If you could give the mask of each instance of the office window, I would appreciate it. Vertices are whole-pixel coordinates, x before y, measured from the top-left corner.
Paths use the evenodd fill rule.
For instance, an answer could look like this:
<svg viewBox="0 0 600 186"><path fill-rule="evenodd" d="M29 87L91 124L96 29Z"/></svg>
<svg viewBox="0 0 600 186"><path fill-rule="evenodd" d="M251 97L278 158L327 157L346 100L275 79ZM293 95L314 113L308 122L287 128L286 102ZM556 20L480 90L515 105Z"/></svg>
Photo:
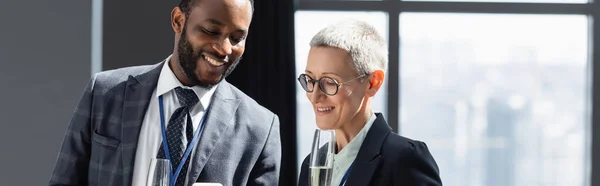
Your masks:
<svg viewBox="0 0 600 186"><path fill-rule="evenodd" d="M588 78L588 18L584 15L538 15L423 13L401 13L400 18L400 112L400 134L426 142L439 166L445 186L583 186L589 183L588 169L591 163L588 158L590 118L590 82Z"/></svg>
<svg viewBox="0 0 600 186"><path fill-rule="evenodd" d="M435 0L438 2L491 2L510 3L562 3L572 3L579 4L588 3L588 0ZM405 1L433 1L431 0L402 0Z"/></svg>
<svg viewBox="0 0 600 186"><path fill-rule="evenodd" d="M307 56L310 48L309 43L313 36L321 29L329 24L339 20L350 18L368 21L387 39L388 34L387 21L387 14L382 12L365 12L309 11L296 11L295 16L295 41L296 63L296 76L305 72ZM298 169L300 169L300 165L302 161L310 152L314 131L316 128L315 118L312 106L310 102L307 98L305 92L296 81L297 98L297 123L298 157ZM379 91L372 102L373 108L375 112L382 112L385 116L386 112L387 88L387 82L383 86Z"/></svg>

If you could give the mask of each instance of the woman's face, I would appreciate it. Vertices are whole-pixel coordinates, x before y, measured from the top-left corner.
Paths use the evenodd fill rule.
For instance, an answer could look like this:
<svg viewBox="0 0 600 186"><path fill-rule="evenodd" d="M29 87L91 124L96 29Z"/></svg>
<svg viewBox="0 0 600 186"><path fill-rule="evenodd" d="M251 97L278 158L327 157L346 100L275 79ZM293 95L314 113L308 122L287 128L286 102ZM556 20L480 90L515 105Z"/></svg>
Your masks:
<svg viewBox="0 0 600 186"><path fill-rule="evenodd" d="M351 62L349 53L341 49L330 47L312 47L309 52L305 74L306 72L308 81L307 86L314 91L306 93L307 98L311 101L316 117L316 122L319 129L326 130L330 130L342 128L346 124L351 122L353 118L366 109L366 100L369 96L367 91L370 87L369 85L368 76L361 76ZM335 93L334 95L327 95L319 86L319 80L329 94ZM334 92L337 86L337 93ZM311 79L316 81L310 82Z"/></svg>

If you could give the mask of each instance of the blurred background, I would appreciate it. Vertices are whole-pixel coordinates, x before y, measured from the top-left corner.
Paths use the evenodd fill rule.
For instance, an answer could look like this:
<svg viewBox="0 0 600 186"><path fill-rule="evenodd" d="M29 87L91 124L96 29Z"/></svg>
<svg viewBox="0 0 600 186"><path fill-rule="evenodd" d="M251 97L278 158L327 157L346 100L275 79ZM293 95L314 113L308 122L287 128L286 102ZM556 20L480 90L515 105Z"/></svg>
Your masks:
<svg viewBox="0 0 600 186"><path fill-rule="evenodd" d="M600 33L600 3L582 0L366 0L255 0L255 11L244 57L240 65L227 80L280 116L283 153L280 185L295 185L301 160L308 154L315 126L312 108L295 79L304 69L309 47L308 42L317 31L333 21L348 18L364 20L374 25L389 42L390 60L387 81L374 100L375 110L384 114L393 130L404 136L426 142L438 164L444 185L451 186L600 186L600 127L593 127L600 124L600 64ZM171 11L180 1L140 0L119 1L115 0L1 0L0 5L0 104L0 185L47 185L70 117L86 83L93 73L127 66L159 63L172 52L174 35L169 22Z"/></svg>

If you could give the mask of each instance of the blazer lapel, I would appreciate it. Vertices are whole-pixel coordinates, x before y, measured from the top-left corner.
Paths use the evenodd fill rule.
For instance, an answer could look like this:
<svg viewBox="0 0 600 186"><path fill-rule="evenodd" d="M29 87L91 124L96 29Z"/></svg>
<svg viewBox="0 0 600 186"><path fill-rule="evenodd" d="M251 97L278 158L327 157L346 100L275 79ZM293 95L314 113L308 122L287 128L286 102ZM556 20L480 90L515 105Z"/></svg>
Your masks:
<svg viewBox="0 0 600 186"><path fill-rule="evenodd" d="M135 160L135 155L140 131L146 111L148 107L153 92L157 84L158 80L164 62L152 66L147 69L150 69L135 76L130 75L125 88L125 93L123 99L122 119L121 123L122 127L121 133L123 147L122 145L123 169L124 174L123 181L123 185L129 185L132 183L133 171Z"/></svg>
<svg viewBox="0 0 600 186"><path fill-rule="evenodd" d="M388 125L383 116L379 113L376 114L377 117L373 124L369 130L366 137L361 146L354 163L355 164L351 171L345 186L368 186L374 173L381 162L381 155L380 153L383 143L392 130Z"/></svg>
<svg viewBox="0 0 600 186"><path fill-rule="evenodd" d="M222 81L218 86L212 99L210 104L208 113L201 136L195 150L192 165L191 176L188 180L188 185L195 183L219 141L224 139L221 138L227 130L231 128L235 121L235 113L241 101L235 98L234 94L231 91L231 85L225 81Z"/></svg>

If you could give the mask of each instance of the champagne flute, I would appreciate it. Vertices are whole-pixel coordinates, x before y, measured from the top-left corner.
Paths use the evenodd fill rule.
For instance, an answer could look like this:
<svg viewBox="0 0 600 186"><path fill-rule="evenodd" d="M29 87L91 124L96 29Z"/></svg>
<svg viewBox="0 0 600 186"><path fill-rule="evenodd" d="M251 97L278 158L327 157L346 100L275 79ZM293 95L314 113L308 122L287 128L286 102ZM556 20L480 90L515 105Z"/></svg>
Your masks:
<svg viewBox="0 0 600 186"><path fill-rule="evenodd" d="M335 140L335 131L331 130L324 130L316 129L313 141L310 157L309 167L310 171L309 186L330 186L332 177L334 157L334 151L336 143Z"/></svg>
<svg viewBox="0 0 600 186"><path fill-rule="evenodd" d="M169 160L167 159L163 159L153 158L151 164L152 165L153 163L154 171L151 186L169 186L170 177L171 171L171 164Z"/></svg>

